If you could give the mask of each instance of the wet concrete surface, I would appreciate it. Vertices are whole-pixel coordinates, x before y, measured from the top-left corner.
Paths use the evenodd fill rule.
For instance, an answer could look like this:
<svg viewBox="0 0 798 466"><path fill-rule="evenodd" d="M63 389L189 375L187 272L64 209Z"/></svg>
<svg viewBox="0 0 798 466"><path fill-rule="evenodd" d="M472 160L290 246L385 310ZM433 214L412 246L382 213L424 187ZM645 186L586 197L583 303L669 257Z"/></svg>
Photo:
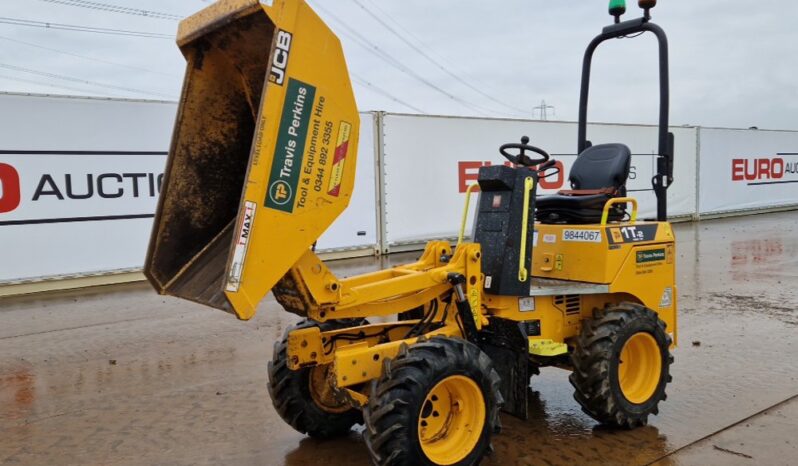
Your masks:
<svg viewBox="0 0 798 466"><path fill-rule="evenodd" d="M798 396L786 402L775 406L695 443L669 456L670 465L700 465L713 464L736 465L767 464L796 464L798 460L798 432L796 432L796 419L798 419ZM766 456L761 454L764 450L772 453Z"/></svg>
<svg viewBox="0 0 798 466"><path fill-rule="evenodd" d="M284 312L270 297L262 304L255 319L243 323L222 312L154 294L144 283L0 300L0 464L121 465L257 464L262 465L335 465L368 464L367 452L357 431L344 439L320 442L296 433L279 419L271 405L266 388L266 366L275 340L298 318ZM575 405L565 371L551 368L532 378L531 419L525 422L503 415L504 432L494 438L495 453L484 462L490 465L629 464L795 464L798 423L795 402L778 405L798 394L798 212L782 213L677 225L680 334L669 397L647 427L623 432L601 429ZM331 263L337 274L347 275L414 258L411 253L386 260L361 259ZM742 438L758 438L745 446L734 444Z"/></svg>

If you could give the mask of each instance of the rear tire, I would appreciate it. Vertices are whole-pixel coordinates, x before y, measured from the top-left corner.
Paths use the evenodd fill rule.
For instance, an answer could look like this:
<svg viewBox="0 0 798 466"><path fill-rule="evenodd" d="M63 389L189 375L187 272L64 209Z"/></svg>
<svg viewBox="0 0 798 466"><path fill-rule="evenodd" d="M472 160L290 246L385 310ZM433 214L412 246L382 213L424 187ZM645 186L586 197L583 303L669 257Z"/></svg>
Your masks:
<svg viewBox="0 0 798 466"><path fill-rule="evenodd" d="M364 438L374 463L379 466L444 465L477 465L490 448L490 436L499 428L499 410L502 403L499 377L489 357L474 344L461 339L436 337L426 341L405 347L394 360L386 362L382 376L373 382L369 403L364 412L365 427Z"/></svg>
<svg viewBox="0 0 798 466"><path fill-rule="evenodd" d="M289 369L287 365L287 335L295 330L316 326L323 332L362 325L363 321L354 320L319 322L304 320L287 330L283 339L275 344L273 359L268 365L269 384L268 388L274 407L283 420L301 433L317 438L330 438L346 435L353 425L363 422L361 412L344 403L339 402L331 398L329 388L323 385L326 381L326 375L329 365L305 368L295 371Z"/></svg>
<svg viewBox="0 0 798 466"><path fill-rule="evenodd" d="M658 414L658 404L667 398L665 391L667 385L671 380L669 369L673 359L669 351L671 339L666 332L664 323L653 311L635 303L622 303L617 305L610 305L595 313L594 318L583 322L572 356L574 370L569 379L575 389L574 397L581 406L584 412L602 424L624 428L633 428L647 424L649 414Z"/></svg>

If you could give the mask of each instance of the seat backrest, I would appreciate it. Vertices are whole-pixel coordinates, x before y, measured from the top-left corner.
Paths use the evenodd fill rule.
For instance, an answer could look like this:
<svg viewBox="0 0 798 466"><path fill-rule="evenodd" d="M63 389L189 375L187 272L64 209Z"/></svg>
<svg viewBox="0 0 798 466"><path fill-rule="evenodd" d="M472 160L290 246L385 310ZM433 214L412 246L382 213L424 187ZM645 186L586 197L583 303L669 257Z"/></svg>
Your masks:
<svg viewBox="0 0 798 466"><path fill-rule="evenodd" d="M572 189L577 190L615 188L621 195L625 195L625 185L630 172L631 160L631 151L625 144L601 144L586 149L578 157L571 169L569 179Z"/></svg>

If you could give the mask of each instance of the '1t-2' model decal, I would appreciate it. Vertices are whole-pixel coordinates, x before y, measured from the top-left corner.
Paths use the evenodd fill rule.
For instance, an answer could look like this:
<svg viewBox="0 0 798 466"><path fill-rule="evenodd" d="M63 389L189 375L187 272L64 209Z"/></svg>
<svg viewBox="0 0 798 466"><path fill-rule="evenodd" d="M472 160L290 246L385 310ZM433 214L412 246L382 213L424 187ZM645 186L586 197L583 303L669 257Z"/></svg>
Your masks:
<svg viewBox="0 0 798 466"><path fill-rule="evenodd" d="M607 237L610 244L628 243L650 241L654 240L656 236L658 225L654 224L650 224L646 225L637 225L614 227L607 227Z"/></svg>

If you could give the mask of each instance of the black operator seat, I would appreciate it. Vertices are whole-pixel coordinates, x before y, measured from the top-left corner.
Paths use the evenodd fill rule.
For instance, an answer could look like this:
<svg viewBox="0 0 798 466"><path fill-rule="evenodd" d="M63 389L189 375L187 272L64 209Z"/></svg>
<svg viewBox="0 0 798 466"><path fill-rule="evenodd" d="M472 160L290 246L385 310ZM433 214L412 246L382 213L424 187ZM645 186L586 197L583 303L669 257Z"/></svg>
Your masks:
<svg viewBox="0 0 798 466"><path fill-rule="evenodd" d="M631 163L631 151L625 144L602 144L590 147L580 154L571 169L569 179L572 190L560 190L557 194L538 197L536 201L536 220L545 223L587 224L600 222L605 203L614 197L622 197L626 195L626 182L629 175ZM625 214L625 205L618 205L611 207L609 219L613 221L621 221Z"/></svg>

